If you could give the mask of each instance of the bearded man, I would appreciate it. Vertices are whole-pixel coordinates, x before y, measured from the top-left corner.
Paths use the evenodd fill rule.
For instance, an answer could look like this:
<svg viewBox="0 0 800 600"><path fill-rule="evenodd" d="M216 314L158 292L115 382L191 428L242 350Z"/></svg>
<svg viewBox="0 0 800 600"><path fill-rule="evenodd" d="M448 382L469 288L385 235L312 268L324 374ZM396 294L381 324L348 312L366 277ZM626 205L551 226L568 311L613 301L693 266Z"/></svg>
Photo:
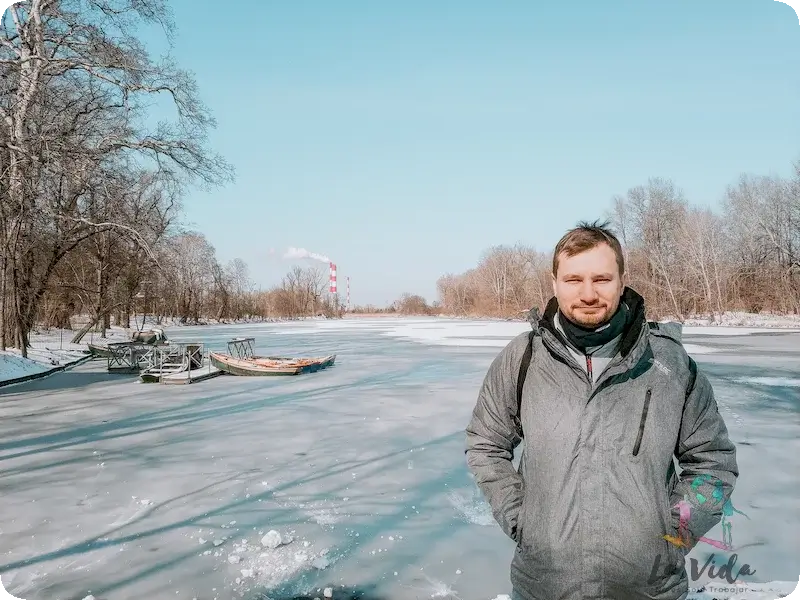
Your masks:
<svg viewBox="0 0 800 600"><path fill-rule="evenodd" d="M531 320L532 331L514 338L493 361L483 382L467 431L467 464L501 528L517 544L510 570L513 600L632 600L636 599L683 600L689 594L684 555L719 521L739 475L735 449L718 409L709 380L682 346L679 329L646 320L644 299L624 283L626 276L622 246L606 224L581 224L565 234L555 247L552 272L553 296L541 317ZM514 450L523 446L518 471L512 465Z"/></svg>

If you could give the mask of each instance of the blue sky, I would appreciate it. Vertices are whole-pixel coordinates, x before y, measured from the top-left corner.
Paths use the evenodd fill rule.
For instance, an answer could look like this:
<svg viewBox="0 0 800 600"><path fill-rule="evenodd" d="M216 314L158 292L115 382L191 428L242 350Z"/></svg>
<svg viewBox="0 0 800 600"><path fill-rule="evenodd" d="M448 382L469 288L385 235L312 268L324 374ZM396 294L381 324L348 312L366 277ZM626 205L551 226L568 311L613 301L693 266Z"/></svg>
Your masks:
<svg viewBox="0 0 800 600"><path fill-rule="evenodd" d="M223 262L240 256L249 264L253 280L264 288L276 283L294 263L278 258L291 245L329 256L338 264L340 285L350 275L353 303L386 304L406 291L435 299L438 276L471 268L490 245L522 242L547 251L576 220L600 217L613 196L656 176L672 178L695 204L715 205L741 172L787 175L800 154L800 26L792 7L770 0L613 1L484 3L475 1L333 2L241 0L229 11L207 0L172 0L178 29L173 56L196 75L202 97L219 121L211 142L237 169L237 182L212 192L192 192L185 200L185 219L209 238Z"/></svg>

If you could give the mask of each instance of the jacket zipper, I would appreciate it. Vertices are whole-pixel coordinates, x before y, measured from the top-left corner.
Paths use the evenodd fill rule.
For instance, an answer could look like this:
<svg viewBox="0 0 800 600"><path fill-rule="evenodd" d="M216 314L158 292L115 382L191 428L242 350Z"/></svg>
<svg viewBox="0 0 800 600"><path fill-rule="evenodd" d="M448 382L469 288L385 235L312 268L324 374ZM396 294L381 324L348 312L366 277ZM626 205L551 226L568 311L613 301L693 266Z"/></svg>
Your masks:
<svg viewBox="0 0 800 600"><path fill-rule="evenodd" d="M591 355L586 355L586 359L587 371L590 382L594 383L593 382L593 372L592 359Z"/></svg>
<svg viewBox="0 0 800 600"><path fill-rule="evenodd" d="M633 450L633 456L637 456L640 450L642 440L651 397L651 390L647 389L641 418L637 438Z"/></svg>

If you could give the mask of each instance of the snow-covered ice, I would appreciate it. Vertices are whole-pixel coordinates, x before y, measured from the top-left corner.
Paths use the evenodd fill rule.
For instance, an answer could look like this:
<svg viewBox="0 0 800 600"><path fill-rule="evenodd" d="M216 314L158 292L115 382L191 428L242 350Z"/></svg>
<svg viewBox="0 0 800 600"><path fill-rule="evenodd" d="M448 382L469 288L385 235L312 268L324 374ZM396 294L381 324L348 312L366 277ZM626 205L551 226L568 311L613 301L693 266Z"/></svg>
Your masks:
<svg viewBox="0 0 800 600"><path fill-rule="evenodd" d="M49 378L0 391L0 574L7 591L26 600L93 597L111 600L151 598L284 599L303 593L320 598L362 594L365 599L449 598L491 600L509 595L508 570L514 546L501 533L464 466L463 432L487 367L501 346L529 325L513 322L384 318L168 329L169 339L205 341L210 348L223 349L229 337L253 335L262 354L338 354L335 368L295 378L219 378L189 386L145 385L132 376L106 374L101 360ZM704 329L685 328L685 344L711 378L738 452L741 475L732 503L747 515L731 517L738 569L747 562L756 574L727 591L711 590L726 583L704 577L692 582L694 600L773 598L794 590L799 577L800 502L796 475L800 470L800 334L766 328L744 334L732 328L715 327L713 341ZM701 544L688 556L703 565L713 549L718 568L730 555ZM721 540L720 526L709 535Z"/></svg>

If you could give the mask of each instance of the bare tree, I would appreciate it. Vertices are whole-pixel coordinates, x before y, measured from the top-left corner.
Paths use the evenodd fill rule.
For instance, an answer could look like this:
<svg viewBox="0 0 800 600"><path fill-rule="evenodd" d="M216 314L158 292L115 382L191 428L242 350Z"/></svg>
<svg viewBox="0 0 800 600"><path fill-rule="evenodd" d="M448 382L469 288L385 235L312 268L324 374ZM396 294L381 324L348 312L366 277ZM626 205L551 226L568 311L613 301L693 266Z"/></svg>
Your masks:
<svg viewBox="0 0 800 600"><path fill-rule="evenodd" d="M219 157L206 150L206 133L215 124L198 97L193 79L167 58L154 63L133 34L141 23L159 23L169 35L173 26L164 0L33 0L10 7L0 29L0 119L3 125L0 140L0 191L4 200L0 212L0 243L4 256L0 270L2 278L2 346L10 335L25 355L28 336L47 286L59 263L86 239L112 229L126 230L137 243L145 243L134 229L119 222L115 215L98 220L97 207L118 198L118 185L128 173L149 170L178 189L192 183L215 185L231 179L233 170ZM172 100L177 114L176 122L150 127L147 117L148 98L162 95Z"/></svg>
<svg viewBox="0 0 800 600"><path fill-rule="evenodd" d="M405 315L429 315L433 313L433 308L429 306L424 298L419 295L408 293L404 293L398 300L393 303L393 308L398 314Z"/></svg>
<svg viewBox="0 0 800 600"><path fill-rule="evenodd" d="M622 244L630 284L645 296L652 317L672 316L682 319L689 314L711 313L716 316L727 310L800 312L800 164L799 160L790 179L743 175L735 185L729 187L720 212L690 206L682 191L669 179L651 178L645 184L631 187L625 195L614 195L605 213ZM437 281L437 289L442 308L448 314L473 315L512 315L518 306L537 305L542 308L551 296L549 256L520 245L514 247L498 246L487 249L476 267L461 274L448 274Z"/></svg>
<svg viewBox="0 0 800 600"><path fill-rule="evenodd" d="M702 291L703 307L719 317L723 311L722 276L722 267L723 256L721 220L709 210L691 209L679 225L679 235L677 241L683 249L685 257L684 263L692 278L686 285L689 290L699 287Z"/></svg>
<svg viewBox="0 0 800 600"><path fill-rule="evenodd" d="M453 314L461 316L466 316L472 313L475 308L477 299L478 292L470 281L475 279L471 272L460 275L449 274L442 277L437 281L437 290L440 301L443 308Z"/></svg>
<svg viewBox="0 0 800 600"><path fill-rule="evenodd" d="M648 271L643 284L652 289L659 290L667 296L674 314L681 318L684 312L679 299L682 291L678 266L681 260L681 249L677 242L677 235L687 207L686 201L682 194L670 180L651 178L646 186L637 186L629 190L623 208L617 212L628 217L628 221L623 224L623 229L637 240L633 247L642 252L648 263Z"/></svg>

